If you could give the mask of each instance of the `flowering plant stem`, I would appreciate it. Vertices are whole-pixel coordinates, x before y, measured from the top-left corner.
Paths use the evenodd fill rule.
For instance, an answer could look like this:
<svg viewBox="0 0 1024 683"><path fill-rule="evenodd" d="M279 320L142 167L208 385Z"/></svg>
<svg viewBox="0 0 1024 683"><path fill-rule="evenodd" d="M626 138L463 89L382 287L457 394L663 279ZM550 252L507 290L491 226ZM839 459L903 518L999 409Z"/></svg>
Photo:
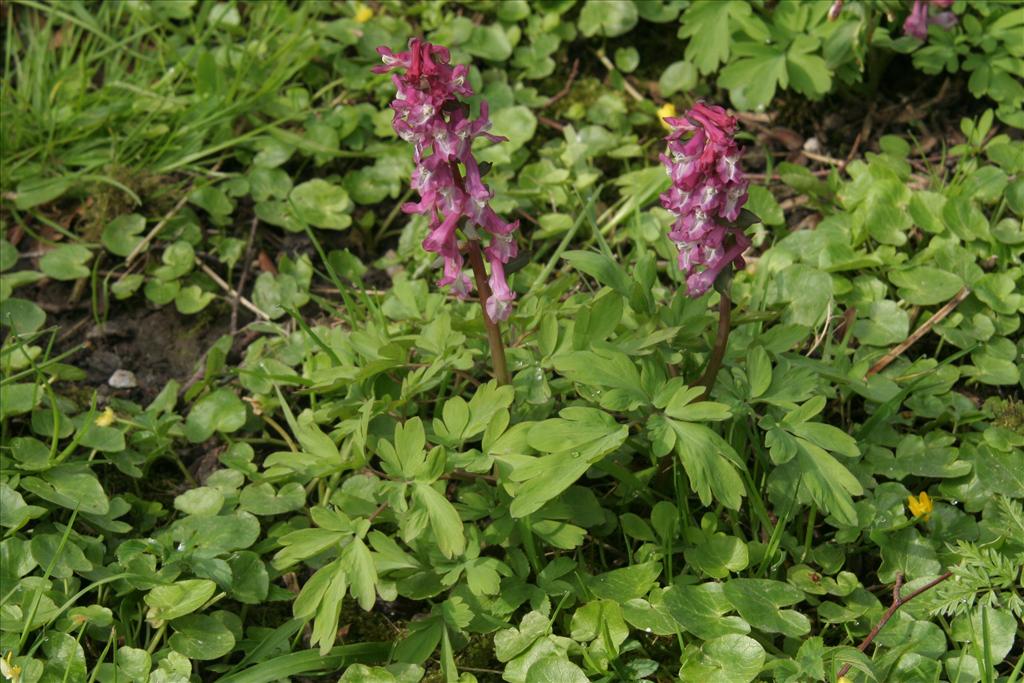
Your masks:
<svg viewBox="0 0 1024 683"><path fill-rule="evenodd" d="M719 308L719 323L714 347L706 369L696 384L705 386L705 390L701 398L706 399L712 388L723 361L726 349L731 326L731 299L727 294L721 293Z"/></svg>
<svg viewBox="0 0 1024 683"><path fill-rule="evenodd" d="M494 376L499 385L507 385L511 383L506 361L505 352L500 330L496 321L492 320L487 311L486 302L492 295L478 240L468 240L468 256L474 275L478 297L486 330L491 353Z"/></svg>

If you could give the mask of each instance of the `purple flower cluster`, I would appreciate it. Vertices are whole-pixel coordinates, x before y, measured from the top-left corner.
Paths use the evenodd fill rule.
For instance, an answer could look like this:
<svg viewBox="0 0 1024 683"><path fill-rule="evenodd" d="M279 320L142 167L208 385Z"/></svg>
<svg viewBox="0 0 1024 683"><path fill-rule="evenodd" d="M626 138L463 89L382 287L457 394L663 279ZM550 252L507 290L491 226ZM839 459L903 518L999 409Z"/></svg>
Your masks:
<svg viewBox="0 0 1024 683"><path fill-rule="evenodd" d="M660 156L672 181L671 188L660 196L661 203L675 218L669 237L679 246L679 267L686 274L688 294L692 297L699 297L711 287L719 273L731 263L743 268L742 252L751 244L741 229L729 226L738 219L741 209L747 198L747 182L738 165L740 150L733 137L737 122L720 107L698 102L684 117L664 119L673 131L666 138L668 145L667 153Z"/></svg>
<svg viewBox="0 0 1024 683"><path fill-rule="evenodd" d="M478 119L470 119L468 106L458 98L472 96L466 65L449 66L450 54L446 48L413 38L407 52L394 53L387 47L377 47L385 65L373 68L378 73L394 71L392 78L398 93L391 106L394 111L393 128L401 138L413 144L416 167L410 185L419 192L419 202L405 204L402 211L427 215L431 232L423 242L424 249L441 257L444 262L444 274L438 285L449 285L460 298L468 298L471 282L463 272L464 257L455 232L463 218L462 230L469 240L482 240L481 231L489 236L489 243L483 250L490 264L489 284L492 295L486 300L486 311L492 321L508 318L514 296L507 283L503 267L518 253L513 234L519 223L503 221L488 205L493 194L482 180L480 168L471 151L473 139L482 136L496 143L506 139L485 132L490 128L487 102L482 102Z"/></svg>
<svg viewBox="0 0 1024 683"><path fill-rule="evenodd" d="M927 38L929 25L936 24L948 30L954 26L958 20L955 14L951 11L939 12L933 16L929 16L929 6L933 5L942 9L948 9L952 4L954 0L915 0L910 14L904 22L903 27L904 34L923 40Z"/></svg>

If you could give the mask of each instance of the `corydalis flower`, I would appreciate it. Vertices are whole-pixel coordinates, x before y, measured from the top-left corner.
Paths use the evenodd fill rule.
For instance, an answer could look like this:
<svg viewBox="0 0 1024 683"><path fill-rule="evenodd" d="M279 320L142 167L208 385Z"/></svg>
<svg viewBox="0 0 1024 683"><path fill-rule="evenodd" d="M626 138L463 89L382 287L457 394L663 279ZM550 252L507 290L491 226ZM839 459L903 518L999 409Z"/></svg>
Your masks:
<svg viewBox="0 0 1024 683"><path fill-rule="evenodd" d="M929 25L936 24L948 30L958 22L957 17L952 11L940 12L932 16L929 15L929 6L935 6L942 9L950 8L954 0L915 0L910 14L904 22L903 27L904 34L923 40L927 38Z"/></svg>
<svg viewBox="0 0 1024 683"><path fill-rule="evenodd" d="M507 283L503 267L518 253L513 234L519 222L504 222L488 205L493 193L482 180L481 170L472 153L472 140L482 136L495 143L506 139L487 133L490 126L487 102L481 102L480 117L470 119L468 106L458 98L473 95L466 65L451 66L449 50L414 37L407 52L394 53L387 47L376 48L385 64L372 69L378 73L394 71L392 79L397 89L396 97L391 106L394 111L393 128L400 137L413 145L416 165L410 183L419 194L421 200L403 205L403 212L424 214L429 220L430 233L423 242L424 249L441 257L444 262L444 274L438 285L451 285L454 292L463 299L468 296L471 284L463 269L464 258L456 232L459 225L470 240L480 240L484 233L489 236L488 246L483 250L490 264L489 282L491 294L486 303L487 314L493 321L508 318L514 296Z"/></svg>
<svg viewBox="0 0 1024 683"><path fill-rule="evenodd" d="M719 273L733 262L739 268L743 267L742 253L751 244L741 229L731 226L739 217L743 205L747 199L747 183L738 165L740 151L733 137L737 121L719 107L698 102L684 117L664 119L672 131L666 138L668 145L667 154L660 155L673 184L661 197L661 203L675 218L669 237L679 246L679 267L686 274L688 294L693 297L701 296L712 286Z"/></svg>

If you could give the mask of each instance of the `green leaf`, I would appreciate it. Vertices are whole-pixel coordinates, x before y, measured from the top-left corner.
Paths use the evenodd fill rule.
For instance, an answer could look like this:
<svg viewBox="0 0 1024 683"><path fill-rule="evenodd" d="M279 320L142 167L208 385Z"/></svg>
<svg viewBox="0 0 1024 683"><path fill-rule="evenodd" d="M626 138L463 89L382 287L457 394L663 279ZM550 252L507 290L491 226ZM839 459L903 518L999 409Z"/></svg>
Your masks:
<svg viewBox="0 0 1024 683"><path fill-rule="evenodd" d="M805 264L795 263L775 274L768 287L768 303L784 305L783 322L811 327L815 327L823 320L833 293L833 279L826 273Z"/></svg>
<svg viewBox="0 0 1024 683"><path fill-rule="evenodd" d="M689 38L685 53L686 60L697 66L701 73L707 75L717 70L719 65L729 61L733 32L736 28L732 21L741 22L752 14L749 4L741 0L727 0L716 2L693 2L686 10L681 20L681 26L678 33L678 38Z"/></svg>
<svg viewBox="0 0 1024 683"><path fill-rule="evenodd" d="M145 217L135 213L118 216L104 227L101 238L104 245L113 254L124 257L128 256L142 240L141 234L145 228Z"/></svg>
<svg viewBox="0 0 1024 683"><path fill-rule="evenodd" d="M509 511L513 518L521 518L539 509L570 486L583 475L592 464L620 446L628 436L628 427L619 424L608 414L593 408L567 408L560 412L561 417L534 424L528 432L528 441L531 447L550 454L517 466L510 477L514 481L525 482L516 492Z"/></svg>
<svg viewBox="0 0 1024 683"><path fill-rule="evenodd" d="M598 35L609 37L619 36L628 32L637 24L638 14L634 2L627 0L586 0L579 17L578 25L582 34L587 37Z"/></svg>
<svg viewBox="0 0 1024 683"><path fill-rule="evenodd" d="M148 592L145 597L145 602L150 608L146 619L153 620L170 621L194 612L204 605L213 595L216 589L216 584L212 581L204 579L186 579L169 584L155 587Z"/></svg>
<svg viewBox="0 0 1024 683"><path fill-rule="evenodd" d="M687 563L712 578L721 579L726 577L731 573L739 572L746 568L749 563L748 551L745 543L736 537L718 533L714 533L703 538L696 545L685 549L684 553Z"/></svg>
<svg viewBox="0 0 1024 683"><path fill-rule="evenodd" d="M246 412L244 404L232 390L225 387L217 390L200 399L191 410L185 424L185 436L195 444L209 439L215 432L230 433L238 430L244 425L246 418Z"/></svg>
<svg viewBox="0 0 1024 683"><path fill-rule="evenodd" d="M276 491L272 484L266 482L250 484L241 490L239 501L240 508L258 515L275 515L293 511L302 508L306 502L306 494L302 485L297 482L289 482Z"/></svg>
<svg viewBox="0 0 1024 683"><path fill-rule="evenodd" d="M192 315L199 312L205 308L215 297L214 293L205 291L197 285L188 285L179 289L175 295L175 306L179 313L186 315Z"/></svg>
<svg viewBox="0 0 1024 683"><path fill-rule="evenodd" d="M431 486L423 483L416 483L413 487L413 496L420 506L426 510L438 548L446 557L451 558L462 555L465 551L466 545L462 522L458 513L449 501Z"/></svg>
<svg viewBox="0 0 1024 683"><path fill-rule="evenodd" d="M44 394L43 390L35 383L17 383L0 385L0 419L10 416L27 413L34 409L40 402Z"/></svg>
<svg viewBox="0 0 1024 683"><path fill-rule="evenodd" d="M817 55L802 51L807 45L801 46L802 40L810 37L799 37L792 45L787 54L787 71L790 83L796 91L806 95L812 99L819 99L830 91L832 87L832 75L824 59Z"/></svg>
<svg viewBox="0 0 1024 683"><path fill-rule="evenodd" d="M234 205L222 188L218 186L207 185L192 192L189 196L189 201L193 204L203 209L212 216L217 217L225 217L231 214L234 209Z"/></svg>
<svg viewBox="0 0 1024 683"><path fill-rule="evenodd" d="M733 634L722 636L706 642L700 648L699 653L685 656L679 672L680 680L690 680L711 683L748 683L758 677L767 656L762 645L748 636Z"/></svg>
<svg viewBox="0 0 1024 683"><path fill-rule="evenodd" d="M989 223L985 216L969 198L962 196L949 198L942 210L942 219L947 228L955 235L966 242L977 240L982 240L986 241L990 239Z"/></svg>
<svg viewBox="0 0 1024 683"><path fill-rule="evenodd" d="M730 509L739 509L745 490L735 462L739 459L732 447L714 431L701 424L683 422L673 419L666 419L667 423L675 433L675 447L689 479L691 487L706 507L714 499Z"/></svg>
<svg viewBox="0 0 1024 683"><path fill-rule="evenodd" d="M8 270L16 264L20 257L17 248L6 239L0 236L0 271Z"/></svg>
<svg viewBox="0 0 1024 683"><path fill-rule="evenodd" d="M782 226L785 222L785 215L774 195L765 187L758 185L751 185L748 190L749 196L746 208L750 211L764 224L770 226Z"/></svg>
<svg viewBox="0 0 1024 683"><path fill-rule="evenodd" d="M42 639L42 647L45 664L40 680L46 683L60 681L83 681L87 679L87 664L83 648L79 642L69 634L54 631L50 631ZM17 676L10 677L4 676L10 680L18 680Z"/></svg>
<svg viewBox="0 0 1024 683"><path fill-rule="evenodd" d="M145 680L149 675L151 667L151 658L149 653L144 649L125 646L120 646L116 651L114 659L119 671L127 675L133 679L138 679Z"/></svg>
<svg viewBox="0 0 1024 683"><path fill-rule="evenodd" d="M870 303L867 312L867 317L856 322L853 327L853 333L862 344L874 346L889 346L903 341L909 333L909 314L895 302L887 300Z"/></svg>
<svg viewBox="0 0 1024 683"><path fill-rule="evenodd" d="M23 181L17 185L14 202L17 209L24 210L53 201L61 196L72 187L73 179L69 177L43 178L38 177Z"/></svg>
<svg viewBox="0 0 1024 683"><path fill-rule="evenodd" d="M474 56L496 62L503 62L511 56L513 47L504 28L499 22L495 24L474 26L469 39L462 47L465 51Z"/></svg>
<svg viewBox="0 0 1024 683"><path fill-rule="evenodd" d="M716 583L706 583L698 585L673 585L664 591L663 602L666 609L682 628L703 640L709 640L729 634L747 634L751 627L741 618L734 616L724 616L734 608L723 593L722 584Z"/></svg>
<svg viewBox="0 0 1024 683"><path fill-rule="evenodd" d="M174 508L186 514L201 517L209 517L217 515L223 506L225 498L223 493L219 489L207 486L203 486L188 490L174 499Z"/></svg>
<svg viewBox="0 0 1024 683"><path fill-rule="evenodd" d="M839 523L845 526L856 526L858 521L857 515L853 506L852 495L861 495L863 490L857 478L843 465L823 449L807 440L798 438L796 455L793 459L777 468L772 476L786 482L785 487L795 491L797 486L807 491L817 505L835 517Z"/></svg>
<svg viewBox="0 0 1024 683"><path fill-rule="evenodd" d="M12 297L0 300L0 325L8 327L19 334L28 334L39 330L45 322L46 314L39 306L32 302L27 300Z"/></svg>
<svg viewBox="0 0 1024 683"><path fill-rule="evenodd" d="M94 474L87 468L79 465L63 464L44 472L37 477L26 477L20 482L23 488L52 503L69 509L96 515L106 515L109 509L109 500L101 484Z"/></svg>
<svg viewBox="0 0 1024 683"><path fill-rule="evenodd" d="M810 622L806 616L794 610L782 610L778 608L798 603L803 600L803 592L786 583L765 579L733 579L723 585L724 595L740 614L752 627L771 633L781 633L790 637L800 637L810 632Z"/></svg>
<svg viewBox="0 0 1024 683"><path fill-rule="evenodd" d="M311 636L311 644L318 644L321 656L328 654L336 639L342 604L347 586L347 575L338 560L320 569L304 586L293 606L296 616L306 615L314 609L316 614ZM309 601L308 605L300 603L305 595ZM306 594L311 587L311 592Z"/></svg>
<svg viewBox="0 0 1024 683"><path fill-rule="evenodd" d="M614 601L620 603L646 595L655 584L662 569L660 562L646 562L614 570L595 576L587 581L588 588L596 597Z"/></svg>
<svg viewBox="0 0 1024 683"><path fill-rule="evenodd" d="M145 281L145 277L137 272L125 275L114 282L111 286L111 291L117 300L123 300L130 297L142 286Z"/></svg>
<svg viewBox="0 0 1024 683"><path fill-rule="evenodd" d="M340 230L348 228L352 221L350 213L353 207L347 192L341 187L321 179L314 179L295 186L289 197L297 218L315 227Z"/></svg>
<svg viewBox="0 0 1024 683"><path fill-rule="evenodd" d="M46 514L46 508L26 504L21 494L13 489L5 483L0 483L0 526L16 530L21 528L30 520Z"/></svg>
<svg viewBox="0 0 1024 683"><path fill-rule="evenodd" d="M617 48L614 53L614 62L617 68L625 73L632 73L639 66L640 60L639 52L635 47L629 46L630 47Z"/></svg>
<svg viewBox="0 0 1024 683"><path fill-rule="evenodd" d="M367 611L371 610L376 601L377 574L374 562L369 550L361 538L355 537L343 550L340 557L341 566L346 570L350 583L350 592L363 610ZM461 534L461 521L459 530Z"/></svg>
<svg viewBox="0 0 1024 683"><path fill-rule="evenodd" d="M688 93L696 87L698 80L698 74L696 69L689 61L676 61L669 65L662 74L658 82L661 95L667 98L678 92Z"/></svg>
<svg viewBox="0 0 1024 683"><path fill-rule="evenodd" d="M153 275L160 280L167 281L175 280L191 272L195 263L195 253L194 248L188 241L178 240L165 248L162 257L163 265L153 270Z"/></svg>
<svg viewBox="0 0 1024 683"><path fill-rule="evenodd" d="M43 273L56 280L67 281L88 277L90 273L88 263L92 258L92 253L88 248L82 245L75 244L73 245L62 245L48 252L40 259L39 266Z"/></svg>
<svg viewBox="0 0 1024 683"><path fill-rule="evenodd" d="M602 349L593 351L578 351L558 355L552 361L557 371L575 382L591 386L612 389L614 393L610 392L602 397L602 405L609 400L608 394L612 394L612 399L620 397L631 405L647 401L648 397L641 388L640 374L633 362L626 354L609 349Z"/></svg>
<svg viewBox="0 0 1024 683"><path fill-rule="evenodd" d="M492 128L490 133L508 138L500 143L488 143L482 142L477 146L478 150L476 157L481 161L495 163L508 163L511 159L511 154L519 149L533 138L537 127L537 120L535 114L528 108L524 106L514 106L501 109L492 113Z"/></svg>
<svg viewBox="0 0 1024 683"><path fill-rule="evenodd" d="M947 271L928 266L920 266L909 269L893 271L889 274L889 280L898 287L898 295L910 304L928 306L943 303L955 296L964 283L960 277Z"/></svg>
<svg viewBox="0 0 1024 683"><path fill-rule="evenodd" d="M266 600L269 590L269 575L265 564L256 553L242 550L234 553L228 560L232 577L230 593L233 598L245 604L259 604Z"/></svg>
<svg viewBox="0 0 1024 683"><path fill-rule="evenodd" d="M214 660L224 656L234 648L235 638L231 631L219 620L210 616L193 614L175 620L172 624L174 631L169 640L169 645L176 651L194 660Z"/></svg>
<svg viewBox="0 0 1024 683"><path fill-rule="evenodd" d="M732 103L740 109L762 111L770 104L779 86L785 87L788 80L786 55L775 51L772 46L757 46L749 50L755 56L738 59L722 69L717 81L720 86L729 90Z"/></svg>
<svg viewBox="0 0 1024 683"><path fill-rule="evenodd" d="M563 656L555 655L548 655L533 663L527 671L525 683L589 683L590 679L583 670Z"/></svg>
<svg viewBox="0 0 1024 683"><path fill-rule="evenodd" d="M763 347L757 346L751 348L747 356L747 366L746 370L749 384L751 398L756 398L764 394L770 386L772 378L772 369L770 357Z"/></svg>

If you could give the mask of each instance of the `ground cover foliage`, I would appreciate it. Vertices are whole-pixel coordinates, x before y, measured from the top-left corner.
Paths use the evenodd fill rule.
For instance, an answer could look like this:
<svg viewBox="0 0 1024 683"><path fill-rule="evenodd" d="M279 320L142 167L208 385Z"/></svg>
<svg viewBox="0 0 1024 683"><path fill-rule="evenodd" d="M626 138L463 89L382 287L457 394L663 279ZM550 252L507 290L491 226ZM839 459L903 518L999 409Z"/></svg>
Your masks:
<svg viewBox="0 0 1024 683"><path fill-rule="evenodd" d="M1024 158L1021 133L1024 9L1019 2L954 1L955 26L930 25L925 40L903 34L908 0L827 2L566 0L481 2L20 2L3 4L0 469L0 674L18 681L511 681L1020 681L1024 544L1024 406L1021 402ZM500 215L521 221L518 258L507 267L516 303L503 328L511 384L494 381L481 306L438 289L436 259L421 248L428 221L398 210L411 199L412 149L391 130L392 81L372 72L381 45L401 50L414 35L448 47L506 142L476 148ZM747 266L719 291L688 298L658 194L666 189L662 116L686 110L699 97L737 112L750 187ZM723 300L731 333L708 395L698 381L713 358Z"/></svg>

